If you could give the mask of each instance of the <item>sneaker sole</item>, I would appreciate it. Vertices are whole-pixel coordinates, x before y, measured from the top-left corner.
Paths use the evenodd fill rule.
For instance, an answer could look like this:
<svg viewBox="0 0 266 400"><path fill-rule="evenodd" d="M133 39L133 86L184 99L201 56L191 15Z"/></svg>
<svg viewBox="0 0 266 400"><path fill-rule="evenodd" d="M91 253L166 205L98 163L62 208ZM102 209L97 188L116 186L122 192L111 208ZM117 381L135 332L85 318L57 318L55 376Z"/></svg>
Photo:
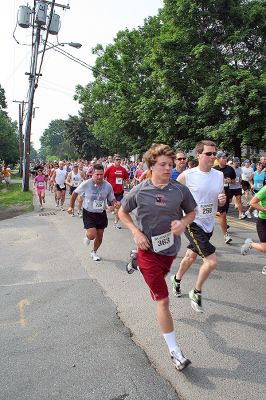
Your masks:
<svg viewBox="0 0 266 400"><path fill-rule="evenodd" d="M225 241L225 244L228 244L232 242L232 239L228 239L230 240Z"/></svg>
<svg viewBox="0 0 266 400"><path fill-rule="evenodd" d="M202 308L199 308L198 304L196 303L192 300L191 301L191 305L192 309L198 313L202 313L204 312Z"/></svg>
<svg viewBox="0 0 266 400"><path fill-rule="evenodd" d="M187 360L182 364L178 366L175 364L176 369L179 371L180 371L184 370L187 366L191 364L191 361L189 359L185 359Z"/></svg>

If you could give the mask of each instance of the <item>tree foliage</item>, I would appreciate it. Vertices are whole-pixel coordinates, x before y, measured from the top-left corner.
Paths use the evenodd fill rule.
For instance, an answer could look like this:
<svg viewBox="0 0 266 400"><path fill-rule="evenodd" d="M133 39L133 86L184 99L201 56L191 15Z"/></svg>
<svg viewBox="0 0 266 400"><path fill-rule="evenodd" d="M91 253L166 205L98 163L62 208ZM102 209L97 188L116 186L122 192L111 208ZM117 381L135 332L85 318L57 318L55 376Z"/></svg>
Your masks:
<svg viewBox="0 0 266 400"><path fill-rule="evenodd" d="M82 116L89 131L108 148L125 154L143 152L152 142L161 141L174 145L178 144L188 149L194 146L195 142L203 138L213 138L221 145L233 150L238 156L244 143L262 149L266 143L265 45L266 31L266 12L265 1L255 0L165 0L163 8L157 16L148 18L143 26L131 31L127 30L118 33L113 43L105 47L97 45L93 51L97 56L94 72L94 81L83 87L77 87L76 97L82 106Z"/></svg>
<svg viewBox="0 0 266 400"><path fill-rule="evenodd" d="M19 143L17 131L17 124L9 118L7 113L5 110L7 106L6 100L5 93L4 89L0 86L0 161L4 161L6 164L13 163L17 162L19 155Z"/></svg>

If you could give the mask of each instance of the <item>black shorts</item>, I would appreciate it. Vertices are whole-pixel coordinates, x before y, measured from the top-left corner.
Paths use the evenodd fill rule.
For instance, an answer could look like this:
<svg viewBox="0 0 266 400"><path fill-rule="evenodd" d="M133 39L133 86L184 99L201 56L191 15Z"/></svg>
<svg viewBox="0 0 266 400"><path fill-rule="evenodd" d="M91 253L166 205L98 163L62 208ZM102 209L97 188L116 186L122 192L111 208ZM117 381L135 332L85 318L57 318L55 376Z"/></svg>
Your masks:
<svg viewBox="0 0 266 400"><path fill-rule="evenodd" d="M121 193L117 194L118 193L114 193L114 194L116 201L121 202L122 198L123 200L124 192Z"/></svg>
<svg viewBox="0 0 266 400"><path fill-rule="evenodd" d="M83 207L83 218L84 228L87 229L93 228L100 229L105 229L108 225L108 221L105 209L103 212L99 213L90 212L86 210Z"/></svg>
<svg viewBox="0 0 266 400"><path fill-rule="evenodd" d="M247 181L242 180L241 185L242 183L242 187L244 191L250 190L250 183Z"/></svg>
<svg viewBox="0 0 266 400"><path fill-rule="evenodd" d="M188 225L184 232L186 236L190 243L187 247L189 249L201 256L203 258L204 258L214 253L215 253L216 248L210 243L210 239L212 235L212 232L210 233L205 232L203 229L194 222L191 223L193 224Z"/></svg>
<svg viewBox="0 0 266 400"><path fill-rule="evenodd" d="M70 189L69 193L72 194L77 187L71 186L70 185Z"/></svg>
<svg viewBox="0 0 266 400"><path fill-rule="evenodd" d="M66 185L64 185L64 188L60 188L59 184L56 184L56 191L65 191L66 189Z"/></svg>
<svg viewBox="0 0 266 400"><path fill-rule="evenodd" d="M266 219L258 218L256 224L257 233L259 237L261 243L266 243Z"/></svg>
<svg viewBox="0 0 266 400"><path fill-rule="evenodd" d="M229 196L231 200L234 196L242 196L242 189L240 188L236 189L230 189L229 192Z"/></svg>

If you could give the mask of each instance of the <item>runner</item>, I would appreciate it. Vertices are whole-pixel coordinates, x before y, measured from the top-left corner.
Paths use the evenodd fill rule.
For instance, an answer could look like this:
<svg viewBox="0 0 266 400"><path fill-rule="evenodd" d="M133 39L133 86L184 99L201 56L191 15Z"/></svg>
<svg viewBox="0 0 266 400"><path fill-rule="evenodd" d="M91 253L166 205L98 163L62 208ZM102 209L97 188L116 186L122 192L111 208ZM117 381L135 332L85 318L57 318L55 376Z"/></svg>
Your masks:
<svg viewBox="0 0 266 400"><path fill-rule="evenodd" d="M242 171L241 170L240 164L240 160L238 157L234 157L232 161L233 161L232 166L234 168L236 176L234 183L229 183L229 198L231 202L234 196L235 198L235 205L238 210L239 215L239 219L241 220L246 218L246 216L243 212L242 200L241 199L242 195L241 176Z"/></svg>
<svg viewBox="0 0 266 400"><path fill-rule="evenodd" d="M39 199L40 207L41 210L43 210L43 203L45 203L45 190L46 178L44 174L42 169L40 169L37 171L37 175L34 180L34 186L36 190L36 193Z"/></svg>
<svg viewBox="0 0 266 400"><path fill-rule="evenodd" d="M66 184L70 187L70 195L72 195L73 191L80 185L83 180L85 180L85 176L84 172L79 171L79 166L78 164L74 164L73 169L68 175L66 180ZM79 195L78 202L78 208L77 215L80 216L81 214L82 203L82 199ZM74 217L75 216L74 211L74 207L73 210L72 217Z"/></svg>
<svg viewBox="0 0 266 400"><path fill-rule="evenodd" d="M74 206L76 199L78 195L84 195L83 215L84 229L86 229L84 240L84 245L89 245L91 240L94 240L93 248L91 252L91 256L94 261L99 261L102 259L97 255L97 251L101 244L103 239L104 230L108 225L108 221L105 208L106 201L109 201L113 208L116 203L112 187L108 182L104 181L104 169L103 165L95 164L92 178L82 182L74 191L70 199L70 204L67 211L69 214L73 214Z"/></svg>
<svg viewBox="0 0 266 400"><path fill-rule="evenodd" d="M261 162L258 162L256 166L256 170L253 175L253 190L254 194L258 193L261 188L265 185L266 174L263 170L263 167ZM253 208L251 205L248 210L247 210L245 214L248 218L252 218L251 212L253 211L253 216L256 218L258 218L258 210L256 209L253 210Z"/></svg>
<svg viewBox="0 0 266 400"><path fill-rule="evenodd" d="M214 227L216 213L219 206L223 206L226 202L226 197L224 193L224 181L223 174L212 167L213 163L216 158L216 146L214 142L207 140L203 140L196 145L196 152L199 162L198 167L186 170L179 176L177 180L187 186L190 190L197 204L196 215L195 221L188 225L185 231L185 234L190 243L186 253L180 264L178 272L172 279L172 285L174 296L181 297L181 280L186 272L195 261L198 255L202 257L203 263L200 268L194 289L189 292L189 296L191 300L191 307L197 312L203 312L202 301L202 287L209 275L217 267L217 257L215 253L215 248L210 242Z"/></svg>
<svg viewBox="0 0 266 400"><path fill-rule="evenodd" d="M4 180L7 186L8 185L9 185L11 181L11 177L10 168L6 166L4 166L2 170L2 175Z"/></svg>
<svg viewBox="0 0 266 400"><path fill-rule="evenodd" d="M224 190L226 197L226 203L222 206L218 206L218 210L217 215L219 219L220 226L224 236L225 243L228 244L233 240L228 233L227 214L229 207L230 202L230 198L229 183L235 183L236 174L234 168L228 165L227 164L227 154L223 152L218 152L217 155L218 164L214 168L223 173L224 179Z"/></svg>
<svg viewBox="0 0 266 400"><path fill-rule="evenodd" d="M175 161L175 167L172 171L171 179L176 180L179 175L186 169L187 165L187 158L184 152L180 151L177 151Z"/></svg>
<svg viewBox="0 0 266 400"><path fill-rule="evenodd" d="M189 190L184 186L170 179L176 153L168 146L163 144L154 144L145 155L146 164L152 171L152 177L135 186L122 201L122 206L119 212L120 219L129 229L133 235L138 249L138 266L150 290L152 299L156 301L156 312L158 321L165 340L168 346L172 361L178 370L184 369L190 362L183 354L176 341L172 317L169 308L169 302L167 285L165 279L166 274L170 271L171 265L180 248L180 237L186 226L194 220L196 204ZM129 214L136 208L137 227ZM182 216L184 211L186 215Z"/></svg>
<svg viewBox="0 0 266 400"><path fill-rule="evenodd" d="M242 172L242 176L241 174L242 180L242 187L244 192L244 196L248 205L248 200L249 192L251 188L252 178L254 172L252 168L250 166L250 162L247 158L243 163Z"/></svg>
<svg viewBox="0 0 266 400"><path fill-rule="evenodd" d="M251 199L250 204L252 207L258 210L258 218L256 224L257 233L260 239L260 243L256 243L252 241L249 237L245 242L241 248L241 255L247 255L251 248L261 252L266 253L266 186L264 186L259 192L255 194L255 196ZM262 270L262 274L266 274L266 266L264 266Z"/></svg>
<svg viewBox="0 0 266 400"><path fill-rule="evenodd" d="M118 154L114 156L114 165L112 165L106 169L104 173L104 177L112 186L116 200L115 215L114 227L118 229L122 229L121 228L118 224L119 219L118 212L119 209L121 205L121 200L123 199L124 191L124 183L128 180L129 176L128 172L126 171L124 167L121 166L121 158Z"/></svg>
<svg viewBox="0 0 266 400"><path fill-rule="evenodd" d="M61 211L64 211L63 205L64 205L65 198L66 192L66 185L65 181L67 176L67 172L64 168L64 163L63 161L59 161L59 166L54 172L52 177L52 181L55 183L56 203L56 207L59 207L59 203L60 205Z"/></svg>

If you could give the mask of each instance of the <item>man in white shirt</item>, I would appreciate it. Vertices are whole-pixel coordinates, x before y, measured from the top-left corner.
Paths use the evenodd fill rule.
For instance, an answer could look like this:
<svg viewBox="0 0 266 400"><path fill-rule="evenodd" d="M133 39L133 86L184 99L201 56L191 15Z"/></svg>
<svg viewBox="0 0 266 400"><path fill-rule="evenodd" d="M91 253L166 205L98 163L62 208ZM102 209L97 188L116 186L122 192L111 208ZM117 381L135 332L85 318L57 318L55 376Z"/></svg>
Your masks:
<svg viewBox="0 0 266 400"><path fill-rule="evenodd" d="M186 227L185 234L190 243L185 256L182 260L177 274L173 277L172 282L173 293L177 297L181 296L180 284L184 274L194 262L199 254L203 258L203 263L199 271L195 286L189 293L191 301L191 307L197 312L203 312L201 295L202 287L209 275L217 267L217 257L215 253L215 248L210 242L214 227L216 213L219 206L223 206L226 202L226 197L224 193L224 180L223 173L212 168L217 152L215 143L208 140L203 140L196 145L196 151L199 164L197 167L185 170L176 180L187 186L192 194L197 204L195 220Z"/></svg>

